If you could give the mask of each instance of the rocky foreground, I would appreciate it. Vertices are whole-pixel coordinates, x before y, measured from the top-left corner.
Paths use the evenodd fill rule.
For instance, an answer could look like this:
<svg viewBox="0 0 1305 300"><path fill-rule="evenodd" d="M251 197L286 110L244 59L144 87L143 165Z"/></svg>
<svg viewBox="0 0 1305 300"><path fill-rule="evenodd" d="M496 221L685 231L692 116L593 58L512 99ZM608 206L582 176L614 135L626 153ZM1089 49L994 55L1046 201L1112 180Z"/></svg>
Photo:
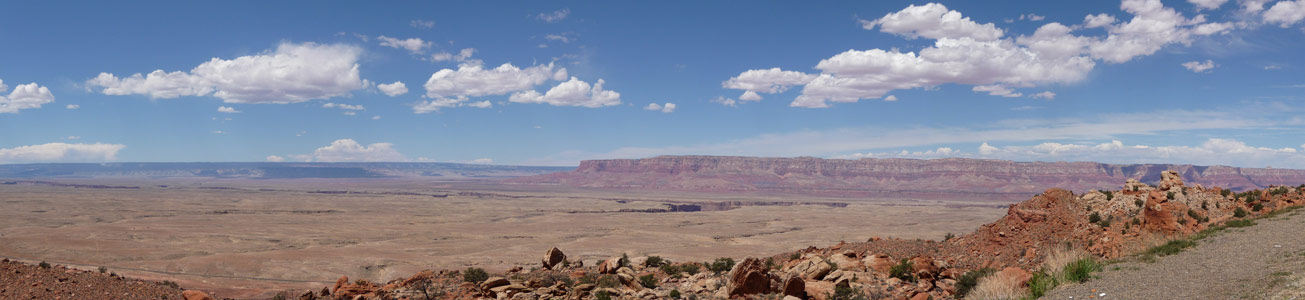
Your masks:
<svg viewBox="0 0 1305 300"><path fill-rule="evenodd" d="M812 248L768 257L749 257L737 262L724 258L713 262L672 262L656 257L615 257L586 266L585 262L569 261L561 249L548 249L538 268L489 275L478 269L429 271L386 283L352 282L346 277L321 290L286 294L301 299L710 299L738 298L755 299L954 299L960 290L973 288L973 278L966 282L967 273L986 269L1003 278L1012 278L1012 289L1025 289L1032 275L1061 253L1079 251L1097 259L1110 259L1130 255L1167 240L1182 238L1232 220L1250 218L1305 203L1305 186L1279 187L1236 193L1221 188L1186 185L1177 172L1165 172L1156 186L1128 179L1121 191L1096 191L1079 195L1060 189L1050 189L1026 201L1011 205L1006 216L967 234L938 241L873 238L866 242L844 243L825 248Z"/></svg>
<svg viewBox="0 0 1305 300"><path fill-rule="evenodd" d="M1111 259L1132 255L1169 240L1182 239L1226 223L1259 216L1305 204L1305 186L1278 186L1238 193L1216 187L1185 184L1178 172L1166 171L1155 186L1129 179L1119 191L1094 191L1082 194L1054 188L1009 207L1007 215L972 232L938 241L879 238L762 257L748 257L737 261L725 258L710 262L673 262L654 256L634 257L618 254L609 259L594 262L570 261L561 249L547 249L539 266L527 270L519 268L500 274L489 274L480 269L424 271L406 278L377 283L340 277L335 284L317 290L287 291L276 296L281 299L766 299L955 299L967 291L982 290L986 282L1008 289L1008 296L1031 290L1050 267L1059 268L1066 252L1096 259ZM0 265L0 299L212 299L199 291L182 291L174 286L58 267L46 268L7 261Z"/></svg>

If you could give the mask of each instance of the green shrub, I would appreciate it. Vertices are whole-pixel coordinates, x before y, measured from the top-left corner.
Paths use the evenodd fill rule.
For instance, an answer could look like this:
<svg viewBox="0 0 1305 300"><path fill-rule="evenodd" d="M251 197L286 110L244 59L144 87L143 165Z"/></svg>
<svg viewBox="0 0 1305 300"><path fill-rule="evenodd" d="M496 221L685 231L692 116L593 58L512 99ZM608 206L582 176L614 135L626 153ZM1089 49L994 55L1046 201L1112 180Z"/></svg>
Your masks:
<svg viewBox="0 0 1305 300"><path fill-rule="evenodd" d="M1101 270L1101 266L1095 262L1092 258L1082 258L1064 266L1063 275L1067 281L1077 282L1082 283L1091 278L1091 274Z"/></svg>
<svg viewBox="0 0 1305 300"><path fill-rule="evenodd" d="M596 284L598 287L607 288L614 288L620 286L620 279L613 275L604 275L599 277L598 278Z"/></svg>
<svg viewBox="0 0 1305 300"><path fill-rule="evenodd" d="M1253 211L1257 212L1262 210L1264 207L1262 203L1257 203L1252 207L1252 211Z"/></svg>
<svg viewBox="0 0 1305 300"><path fill-rule="evenodd" d="M731 258L726 257L722 257L717 259L713 262L708 265L708 269L718 274L728 271L735 265L735 261Z"/></svg>
<svg viewBox="0 0 1305 300"><path fill-rule="evenodd" d="M287 298L286 293L284 292L279 292L270 299L273 300L286 300Z"/></svg>
<svg viewBox="0 0 1305 300"><path fill-rule="evenodd" d="M628 254L623 253L622 256L618 262L618 266L621 267L631 267L630 264L630 260L628 256Z"/></svg>
<svg viewBox="0 0 1305 300"><path fill-rule="evenodd" d="M1097 212L1093 212L1089 217L1089 222L1092 223L1097 223L1101 221L1102 219L1099 213Z"/></svg>
<svg viewBox="0 0 1305 300"><path fill-rule="evenodd" d="M41 261L38 265L38 267L45 269L47 269L51 268L51 265L48 263L44 261Z"/></svg>
<svg viewBox="0 0 1305 300"><path fill-rule="evenodd" d="M676 266L668 264L666 264L659 267L659 269L668 276L669 276L673 277L677 275L681 272L680 268Z"/></svg>
<svg viewBox="0 0 1305 300"><path fill-rule="evenodd" d="M1195 211L1191 209L1190 208L1187 212L1187 215L1192 218L1198 220L1202 219L1201 218L1201 216Z"/></svg>
<svg viewBox="0 0 1305 300"><path fill-rule="evenodd" d="M1138 191L1138 187L1137 186L1133 186L1135 187L1132 187L1132 191Z"/></svg>
<svg viewBox="0 0 1305 300"><path fill-rule="evenodd" d="M1098 224L1103 228L1109 228L1111 225L1112 221L1108 219L1106 220L1102 221Z"/></svg>
<svg viewBox="0 0 1305 300"><path fill-rule="evenodd" d="M793 252L789 257L789 260L796 260L800 258L801 258L801 254L797 252Z"/></svg>
<svg viewBox="0 0 1305 300"><path fill-rule="evenodd" d="M944 235L944 237L943 241L947 241L955 237L955 235L949 232Z"/></svg>
<svg viewBox="0 0 1305 300"><path fill-rule="evenodd" d="M107 272L107 267L101 266L98 268L99 273L103 274Z"/></svg>
<svg viewBox="0 0 1305 300"><path fill-rule="evenodd" d="M1027 284L1029 288L1030 297L1034 299L1042 298L1047 292L1056 287L1058 283L1054 276L1052 276L1040 271L1041 272L1034 273L1033 275Z"/></svg>
<svg viewBox="0 0 1305 300"><path fill-rule="evenodd" d="M1171 240L1165 244L1148 249L1145 253L1147 255L1164 256L1176 254L1183 251L1184 249L1195 246L1195 242L1188 240Z"/></svg>
<svg viewBox="0 0 1305 300"><path fill-rule="evenodd" d="M661 267L666 261L660 257L658 256L649 256L646 261L645 264L646 267Z"/></svg>
<svg viewBox="0 0 1305 300"><path fill-rule="evenodd" d="M1166 192L1166 196L1167 200L1174 200L1175 198L1175 193L1173 192Z"/></svg>
<svg viewBox="0 0 1305 300"><path fill-rule="evenodd" d="M681 292L677 290L679 289L674 289L669 293L669 297L673 299L677 299L681 298Z"/></svg>
<svg viewBox="0 0 1305 300"><path fill-rule="evenodd" d="M828 294L824 299L833 300L865 300L869 298L862 292L858 290L851 288L848 284L844 283L836 286L832 294Z"/></svg>
<svg viewBox="0 0 1305 300"><path fill-rule="evenodd" d="M611 300L612 298L610 294L609 295L607 291L599 291L594 294L596 300Z"/></svg>
<svg viewBox="0 0 1305 300"><path fill-rule="evenodd" d="M1256 225L1256 222L1253 220L1232 220L1232 221L1225 222L1223 226L1231 228L1246 227Z"/></svg>
<svg viewBox="0 0 1305 300"><path fill-rule="evenodd" d="M1242 218L1247 216L1248 214L1243 208L1239 207L1234 211L1234 217L1238 218Z"/></svg>
<svg viewBox="0 0 1305 300"><path fill-rule="evenodd" d="M1231 190L1229 189L1222 189L1220 192L1221 196L1227 197L1228 196L1231 194Z"/></svg>
<svg viewBox="0 0 1305 300"><path fill-rule="evenodd" d="M1110 191L1105 191L1103 192L1106 196L1106 200L1109 201L1113 199L1113 193Z"/></svg>
<svg viewBox="0 0 1305 300"><path fill-rule="evenodd" d="M1131 223L1134 225L1141 225L1140 219L1137 218L1133 218Z"/></svg>
<svg viewBox="0 0 1305 300"><path fill-rule="evenodd" d="M911 282L915 282L914 272L913 268L907 259L903 258L899 264L895 265L890 268L890 277L899 279L904 281Z"/></svg>
<svg viewBox="0 0 1305 300"><path fill-rule="evenodd" d="M639 277L638 279L640 284L641 285L646 288L657 288L657 280L654 274L648 274Z"/></svg>
<svg viewBox="0 0 1305 300"><path fill-rule="evenodd" d="M685 264L680 266L680 271L681 271L690 275L694 275L698 273L700 271L700 267L699 265L690 263L691 264Z"/></svg>
<svg viewBox="0 0 1305 300"><path fill-rule="evenodd" d="M988 268L984 268L984 269L968 271L959 278L955 286L956 290L956 298L959 299L964 298L973 288L977 286L978 280L995 272L995 270Z"/></svg>
<svg viewBox="0 0 1305 300"><path fill-rule="evenodd" d="M1136 199L1134 202L1136 207L1142 207L1144 205L1144 201L1140 199Z"/></svg>
<svg viewBox="0 0 1305 300"><path fill-rule="evenodd" d="M483 282L489 278L488 272L480 268L470 267L463 272L463 278L464 282L479 283Z"/></svg>
<svg viewBox="0 0 1305 300"><path fill-rule="evenodd" d="M1178 220L1177 218L1177 223L1179 223L1181 225L1187 225L1187 221L1188 222L1186 218L1179 218Z"/></svg>

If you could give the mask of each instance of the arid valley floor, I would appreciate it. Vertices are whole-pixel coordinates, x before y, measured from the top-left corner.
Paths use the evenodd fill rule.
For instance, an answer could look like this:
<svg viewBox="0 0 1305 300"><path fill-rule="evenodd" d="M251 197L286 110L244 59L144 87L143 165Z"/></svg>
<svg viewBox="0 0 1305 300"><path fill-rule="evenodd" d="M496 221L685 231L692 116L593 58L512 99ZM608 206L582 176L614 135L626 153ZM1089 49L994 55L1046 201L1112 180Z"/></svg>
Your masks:
<svg viewBox="0 0 1305 300"><path fill-rule="evenodd" d="M0 186L0 257L30 261L44 261L90 269L101 266L130 277L175 281L185 288L205 289L227 297L266 297L272 290L321 288L342 275L380 282L406 276L424 269L455 269L473 266L500 271L515 266L530 267L538 264L538 254L554 246L567 250L570 257L589 263L620 253L662 256L674 261L706 261L716 258L768 254L877 237L940 239L946 234L967 232L1006 213L1006 204L989 201L831 198L792 196L749 196L680 192L619 192L560 187L503 184L491 181L439 181L408 179L59 179L13 182ZM703 210L694 212L665 212L671 205L695 205Z"/></svg>

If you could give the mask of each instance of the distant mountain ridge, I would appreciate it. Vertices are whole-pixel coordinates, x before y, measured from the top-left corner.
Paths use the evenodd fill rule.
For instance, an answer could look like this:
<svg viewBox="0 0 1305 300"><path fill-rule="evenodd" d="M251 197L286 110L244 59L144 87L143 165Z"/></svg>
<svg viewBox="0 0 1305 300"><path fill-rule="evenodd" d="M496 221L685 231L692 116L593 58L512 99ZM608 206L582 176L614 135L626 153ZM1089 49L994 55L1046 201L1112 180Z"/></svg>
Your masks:
<svg viewBox="0 0 1305 300"><path fill-rule="evenodd" d="M1218 186L1238 190L1264 188L1270 185L1292 185L1305 182L1305 170L1231 167L1225 166L1198 166L1183 164L1110 164L1090 162L1019 162L999 160L952 158L923 160L919 159L826 159L807 157L785 158L712 156L661 156L644 159L585 160L573 171L510 179L509 182L528 184L555 184L582 187L616 189L649 189L709 192L740 192L805 194L838 197L891 197L925 199L977 199L1017 201L1052 187L1059 187L1075 191L1098 189L1117 189L1127 178L1145 182L1159 182L1162 170L1175 170L1192 185Z"/></svg>
<svg viewBox="0 0 1305 300"><path fill-rule="evenodd" d="M57 163L0 165L0 178L165 178L190 177L270 179L277 178L375 178L398 177L434 177L452 179L491 178L508 178L571 170L567 167L508 166L447 163L406 163L384 162L344 163L304 163L300 162L286 163L264 162L194 162L190 163Z"/></svg>

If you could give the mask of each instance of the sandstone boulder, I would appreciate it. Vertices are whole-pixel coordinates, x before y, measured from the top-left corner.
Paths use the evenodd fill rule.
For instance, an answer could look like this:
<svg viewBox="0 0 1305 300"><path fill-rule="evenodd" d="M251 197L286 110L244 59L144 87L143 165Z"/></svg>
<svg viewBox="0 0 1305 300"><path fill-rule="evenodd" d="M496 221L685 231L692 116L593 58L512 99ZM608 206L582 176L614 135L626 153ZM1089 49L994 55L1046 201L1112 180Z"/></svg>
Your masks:
<svg viewBox="0 0 1305 300"><path fill-rule="evenodd" d="M1032 278L1032 274L1020 268L1016 267L1007 267L999 272L1003 277L1011 279L1016 282L1020 285L1026 285L1028 281Z"/></svg>
<svg viewBox="0 0 1305 300"><path fill-rule="evenodd" d="M486 289L492 289L496 287L509 285L510 281L505 278L501 277L490 277L481 283L481 288Z"/></svg>
<svg viewBox="0 0 1305 300"><path fill-rule="evenodd" d="M875 254L874 255L870 255L863 260L863 264L873 271L878 274L888 274L891 267L895 264L887 254Z"/></svg>
<svg viewBox="0 0 1305 300"><path fill-rule="evenodd" d="M1165 192L1157 191L1149 191L1147 200L1144 205L1143 214L1143 218L1146 230L1168 233L1174 233L1182 230L1182 224L1177 223L1179 218L1185 217L1186 207L1178 203L1167 200L1167 196Z"/></svg>
<svg viewBox="0 0 1305 300"><path fill-rule="evenodd" d="M345 285L349 283L349 278L346 276L342 276L337 279L335 283L332 287L331 290L331 294L333 295L338 294L339 289L343 287Z"/></svg>
<svg viewBox="0 0 1305 300"><path fill-rule="evenodd" d="M597 267L597 271L601 274L614 274L620 267L621 257L615 257L603 261L599 263Z"/></svg>
<svg viewBox="0 0 1305 300"><path fill-rule="evenodd" d="M837 266L837 269L842 270L863 270L864 266L857 258L857 254L853 252L845 252L840 254L836 254L829 257L829 261Z"/></svg>
<svg viewBox="0 0 1305 300"><path fill-rule="evenodd" d="M782 294L788 297L795 297L799 299L803 299L807 298L806 287L805 281L801 277L790 275L784 281L782 288Z"/></svg>
<svg viewBox="0 0 1305 300"><path fill-rule="evenodd" d="M910 259L909 263L911 264L917 278L930 280L937 279L940 269L935 261L931 258L927 256L919 256L914 258Z"/></svg>
<svg viewBox="0 0 1305 300"><path fill-rule="evenodd" d="M1158 187L1161 190L1168 190L1174 188L1180 188L1184 186L1183 178L1175 171L1170 170L1166 170L1161 172L1161 181Z"/></svg>
<svg viewBox="0 0 1305 300"><path fill-rule="evenodd" d="M214 298L207 294L203 292L194 290L187 290L182 292L183 299L188 300L214 300Z"/></svg>
<svg viewBox="0 0 1305 300"><path fill-rule="evenodd" d="M788 270L789 273L796 274L808 280L820 280L823 278L833 270L833 266L827 263L822 259L818 257L809 257L793 265L793 267Z"/></svg>
<svg viewBox="0 0 1305 300"><path fill-rule="evenodd" d="M771 293L771 282L768 269L763 261L754 257L748 257L741 262L735 265L730 272L730 276L727 285L730 297L744 295Z"/></svg>
<svg viewBox="0 0 1305 300"><path fill-rule="evenodd" d="M553 247L546 251L542 260L542 268L550 270L557 266L561 266L562 262L566 260L566 256L562 251L555 247Z"/></svg>

